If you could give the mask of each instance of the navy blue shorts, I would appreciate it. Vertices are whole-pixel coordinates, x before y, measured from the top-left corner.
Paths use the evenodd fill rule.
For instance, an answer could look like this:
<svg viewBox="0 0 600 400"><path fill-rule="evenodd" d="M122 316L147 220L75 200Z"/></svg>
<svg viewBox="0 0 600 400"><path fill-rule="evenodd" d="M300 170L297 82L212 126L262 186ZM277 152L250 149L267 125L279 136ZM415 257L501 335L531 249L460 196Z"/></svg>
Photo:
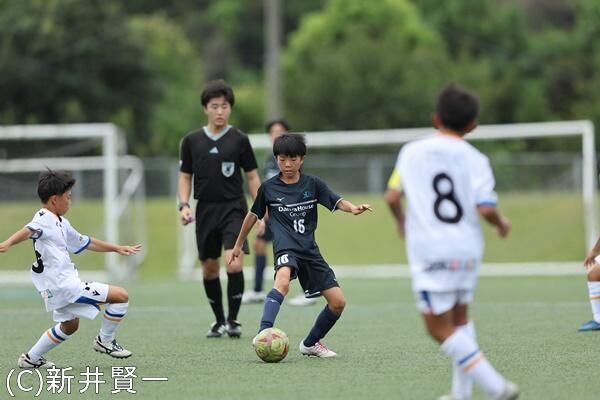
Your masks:
<svg viewBox="0 0 600 400"><path fill-rule="evenodd" d="M286 266L292 268L291 279L298 279L306 298L320 297L322 292L333 287L339 287L336 277L333 271L320 254L315 254L305 255L296 253L292 251L283 251L275 255L275 276L279 268Z"/></svg>

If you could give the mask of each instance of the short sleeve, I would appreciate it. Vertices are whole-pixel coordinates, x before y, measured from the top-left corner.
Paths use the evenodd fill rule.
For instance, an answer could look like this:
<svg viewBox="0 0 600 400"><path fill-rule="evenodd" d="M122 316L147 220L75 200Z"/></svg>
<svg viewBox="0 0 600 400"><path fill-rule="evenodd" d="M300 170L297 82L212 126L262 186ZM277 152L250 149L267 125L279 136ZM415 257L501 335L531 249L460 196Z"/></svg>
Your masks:
<svg viewBox="0 0 600 400"><path fill-rule="evenodd" d="M193 173L193 164L192 153L190 147L189 135L183 138L180 143L180 172L191 174Z"/></svg>
<svg viewBox="0 0 600 400"><path fill-rule="evenodd" d="M256 215L258 219L262 219L265 215L267 206L266 199L264 191L264 185L261 185L258 189L256 198L250 211L252 214Z"/></svg>
<svg viewBox="0 0 600 400"><path fill-rule="evenodd" d="M66 239L67 247L69 251L75 254L79 254L87 248L91 242L91 238L89 236L83 235L78 232L68 223L66 231L67 231L67 235Z"/></svg>
<svg viewBox="0 0 600 400"><path fill-rule="evenodd" d="M42 223L41 224L39 220L34 219L25 226L27 229L31 231L31 235L29 239L36 240L40 239L43 235L44 231L44 227Z"/></svg>
<svg viewBox="0 0 600 400"><path fill-rule="evenodd" d="M240 157L240 165L243 170L247 172L254 170L258 167L254 152L250 143L248 136L242 134L242 141Z"/></svg>
<svg viewBox="0 0 600 400"><path fill-rule="evenodd" d="M342 198L337 194L330 190L328 186L320 179L315 177L316 187L317 192L316 194L317 202L327 208L331 211L335 211L337 204Z"/></svg>
<svg viewBox="0 0 600 400"><path fill-rule="evenodd" d="M478 168L473 169L474 173L473 182L475 190L476 203L478 207L481 206L497 206L497 195L494 190L495 186L495 181L491 167L488 158L484 156L482 159Z"/></svg>

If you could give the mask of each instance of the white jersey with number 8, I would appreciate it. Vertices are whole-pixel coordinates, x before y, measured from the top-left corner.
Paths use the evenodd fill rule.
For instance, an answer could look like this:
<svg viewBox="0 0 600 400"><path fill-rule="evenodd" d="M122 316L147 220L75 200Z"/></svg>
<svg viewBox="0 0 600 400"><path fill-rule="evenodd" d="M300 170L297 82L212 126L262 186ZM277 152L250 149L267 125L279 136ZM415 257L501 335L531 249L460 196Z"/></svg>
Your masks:
<svg viewBox="0 0 600 400"><path fill-rule="evenodd" d="M407 202L406 221L405 226L407 254L413 277L413 290L420 291L472 290L476 284L476 275L483 253L484 244L477 210L478 206L496 206L497 197L494 191L495 182L488 158L466 141L456 135L438 134L406 144L400 151L394 173L388 184L389 188L404 192Z"/></svg>

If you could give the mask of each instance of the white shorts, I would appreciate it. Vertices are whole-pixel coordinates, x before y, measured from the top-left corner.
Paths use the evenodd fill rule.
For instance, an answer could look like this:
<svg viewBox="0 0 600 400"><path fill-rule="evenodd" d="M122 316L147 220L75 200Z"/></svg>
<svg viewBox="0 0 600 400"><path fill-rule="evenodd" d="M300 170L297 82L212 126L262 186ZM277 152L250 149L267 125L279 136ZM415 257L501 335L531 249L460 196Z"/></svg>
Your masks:
<svg viewBox="0 0 600 400"><path fill-rule="evenodd" d="M462 305L471 303L473 299L473 291L467 290L458 290L454 291L442 292L420 291L414 292L417 307L422 314L429 314L440 315L452 309L456 305L460 304Z"/></svg>
<svg viewBox="0 0 600 400"><path fill-rule="evenodd" d="M105 303L108 295L109 285L103 283L93 282L81 282L81 289L78 297L75 302L60 308L53 311L53 319L57 322L63 322L82 317L88 319L94 319L100 311L100 304Z"/></svg>

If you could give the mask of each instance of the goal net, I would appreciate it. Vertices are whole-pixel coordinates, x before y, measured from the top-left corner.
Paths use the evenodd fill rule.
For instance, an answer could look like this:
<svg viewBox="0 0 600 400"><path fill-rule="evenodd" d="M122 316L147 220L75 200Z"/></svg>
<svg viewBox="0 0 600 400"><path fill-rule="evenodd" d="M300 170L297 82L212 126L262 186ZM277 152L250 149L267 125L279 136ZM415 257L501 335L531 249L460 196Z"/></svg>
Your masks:
<svg viewBox="0 0 600 400"><path fill-rule="evenodd" d="M517 211L507 215L513 219L513 233L505 243L511 244L495 251L490 245L485 257L492 263L508 264L539 263L567 264L582 259L585 250L590 248L598 237L597 190L597 170L594 139L594 126L589 120L480 126L466 138L489 156L495 173L502 210ZM309 153L303 168L306 172L320 176L337 192L352 197L352 193L360 193L359 200L365 197L380 201L401 145L407 142L434 133L432 128L317 132L305 132ZM382 219L381 232L375 227L368 243L350 243L347 257L341 261L342 265L348 264L369 266L400 263L398 255L393 253L403 246L388 225L393 225L390 219ZM185 279L199 275L194 230L188 227L180 229L179 252L179 276ZM260 165L271 150L271 144L267 135L249 135ZM326 250L336 246L335 239L322 235L327 223L325 215L320 228L319 244ZM572 208L573 214L567 214L563 225L553 223L554 211L565 205ZM566 243L557 243L558 230L571 242L571 251L558 257L554 251ZM544 245L528 249L527 239L515 244L514 239L527 234L546 237L536 240ZM253 260L249 256L244 264L251 265ZM389 216L384 208L377 213ZM560 148L560 152L542 150ZM560 146L548 144L559 140ZM381 235L392 237L387 242ZM355 228L358 236L362 228Z"/></svg>
<svg viewBox="0 0 600 400"><path fill-rule="evenodd" d="M72 207L67 216L79 232L113 243L144 243L146 234L144 208L145 201L143 163L137 158L126 154L126 145L122 134L114 124L93 124L0 126L0 206L3 211L3 223L0 229L0 236L5 237L26 224L40 206L37 194L37 179L40 172L48 168L56 170L67 170L72 172L77 181L72 191ZM78 268L86 271L85 277L109 275L111 279L123 280L131 277L145 257L145 248L140 253L129 257L121 257L114 253L85 252L73 258ZM14 248L0 259L0 272L12 276L16 270L25 271L32 261L32 248L22 245Z"/></svg>

